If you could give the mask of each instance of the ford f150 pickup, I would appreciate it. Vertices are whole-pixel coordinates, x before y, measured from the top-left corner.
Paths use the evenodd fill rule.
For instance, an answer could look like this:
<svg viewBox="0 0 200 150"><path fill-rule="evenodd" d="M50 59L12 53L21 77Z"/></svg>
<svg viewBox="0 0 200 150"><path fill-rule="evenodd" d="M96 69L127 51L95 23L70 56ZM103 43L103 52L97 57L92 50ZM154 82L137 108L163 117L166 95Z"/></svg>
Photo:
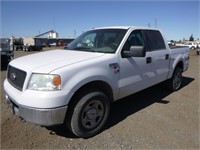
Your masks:
<svg viewBox="0 0 200 150"><path fill-rule="evenodd" d="M181 87L182 79L182 73L188 69L189 63L189 47L183 47L170 49L161 31L157 29L141 27L110 27L96 28L86 32L81 35L62 50L53 50L30 55L15 59L9 63L7 74L7 78L4 82L4 88L7 102L12 106L13 112L25 120L37 124L45 126L50 126L64 123L77 137L88 138L95 135L100 132L105 123L108 118L110 109L110 103L164 81L167 82L167 86L173 91L177 90Z"/></svg>

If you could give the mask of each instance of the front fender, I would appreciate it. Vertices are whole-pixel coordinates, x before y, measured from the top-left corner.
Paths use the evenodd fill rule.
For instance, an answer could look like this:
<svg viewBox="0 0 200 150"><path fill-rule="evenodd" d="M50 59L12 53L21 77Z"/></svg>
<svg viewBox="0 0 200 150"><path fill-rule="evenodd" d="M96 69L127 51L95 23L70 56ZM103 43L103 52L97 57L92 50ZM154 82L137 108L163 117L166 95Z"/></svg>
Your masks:
<svg viewBox="0 0 200 150"><path fill-rule="evenodd" d="M55 74L59 74L61 76L62 84L61 86L62 90L69 90L73 92L74 93L79 89L88 83L95 81L102 81L108 84L112 90L113 94L113 98L116 99L118 96L119 91L118 87L119 73L120 72L116 73L109 67L110 62L105 62L104 60L104 62L84 64L83 63L78 65L67 66L66 68L62 68L61 70L57 70L55 73ZM68 97L67 99L71 99L71 96L70 98Z"/></svg>

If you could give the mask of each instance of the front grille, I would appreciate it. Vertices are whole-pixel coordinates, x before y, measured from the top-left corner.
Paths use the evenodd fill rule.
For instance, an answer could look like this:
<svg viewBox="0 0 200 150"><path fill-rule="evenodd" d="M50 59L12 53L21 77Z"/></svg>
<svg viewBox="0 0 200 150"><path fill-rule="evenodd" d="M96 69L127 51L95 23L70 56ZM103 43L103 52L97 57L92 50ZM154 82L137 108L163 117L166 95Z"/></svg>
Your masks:
<svg viewBox="0 0 200 150"><path fill-rule="evenodd" d="M9 83L16 88L21 91L22 91L22 90L26 76L26 72L19 69L15 68L11 66L9 66L8 69L7 78Z"/></svg>

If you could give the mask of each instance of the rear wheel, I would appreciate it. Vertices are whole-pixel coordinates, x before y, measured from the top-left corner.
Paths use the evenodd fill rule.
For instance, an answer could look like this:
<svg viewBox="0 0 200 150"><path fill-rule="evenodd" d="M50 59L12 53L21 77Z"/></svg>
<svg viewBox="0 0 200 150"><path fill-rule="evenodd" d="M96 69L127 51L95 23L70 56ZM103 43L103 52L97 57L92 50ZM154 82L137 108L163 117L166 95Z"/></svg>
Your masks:
<svg viewBox="0 0 200 150"><path fill-rule="evenodd" d="M172 78L167 81L168 87L171 91L176 91L180 88L182 81L182 69L181 68L177 66L174 71Z"/></svg>
<svg viewBox="0 0 200 150"><path fill-rule="evenodd" d="M69 107L70 111L67 119L68 121L67 122L68 126L71 130L76 136L84 138L88 138L93 136L100 132L107 120L109 114L110 106L109 100L108 98L103 92L95 90L85 93L79 94L77 99L74 101L78 101Z"/></svg>

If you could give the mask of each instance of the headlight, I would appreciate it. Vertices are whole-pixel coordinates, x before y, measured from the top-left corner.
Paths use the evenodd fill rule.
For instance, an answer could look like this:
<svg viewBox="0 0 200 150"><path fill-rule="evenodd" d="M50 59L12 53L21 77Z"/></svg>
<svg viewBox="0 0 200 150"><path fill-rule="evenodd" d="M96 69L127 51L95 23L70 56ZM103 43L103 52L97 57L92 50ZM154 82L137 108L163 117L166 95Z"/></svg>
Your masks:
<svg viewBox="0 0 200 150"><path fill-rule="evenodd" d="M61 77L59 75L55 75L39 74L32 74L31 78L28 85L28 89L33 90L49 91L61 90Z"/></svg>

